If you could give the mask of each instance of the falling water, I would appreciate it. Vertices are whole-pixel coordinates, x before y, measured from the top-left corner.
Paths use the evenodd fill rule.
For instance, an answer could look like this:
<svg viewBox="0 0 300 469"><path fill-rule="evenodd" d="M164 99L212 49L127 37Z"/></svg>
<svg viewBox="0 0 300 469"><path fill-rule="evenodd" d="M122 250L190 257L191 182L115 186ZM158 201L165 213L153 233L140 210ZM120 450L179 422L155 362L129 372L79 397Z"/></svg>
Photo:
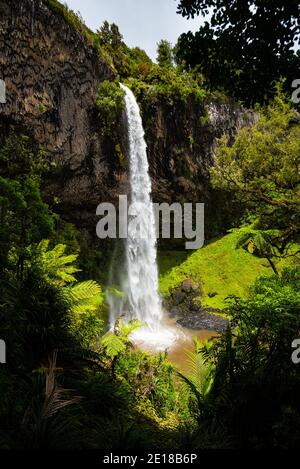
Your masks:
<svg viewBox="0 0 300 469"><path fill-rule="evenodd" d="M131 317L141 319L150 330L155 331L159 329L162 317L161 303L158 292L158 273L156 257L156 234L155 221L151 196L151 182L143 127L138 104L131 90L121 84L122 88L125 92L126 113L128 126L129 148L131 200L131 210L137 215L137 223L128 223L128 235L126 245L127 275L127 285L125 285L129 308Z"/></svg>
<svg viewBox="0 0 300 469"><path fill-rule="evenodd" d="M147 149L139 107L133 93L126 86L119 84L125 93L125 99L128 128L131 196L130 206L131 214L135 220L129 218L128 231L126 242L126 263L125 274L122 285L126 300L126 305L121 304L127 320L138 319L142 321L145 326L136 334L136 339L154 346L166 347L173 341L174 335L162 326L163 315L161 302L158 291L158 278L155 219L151 197L151 182L147 157Z"/></svg>

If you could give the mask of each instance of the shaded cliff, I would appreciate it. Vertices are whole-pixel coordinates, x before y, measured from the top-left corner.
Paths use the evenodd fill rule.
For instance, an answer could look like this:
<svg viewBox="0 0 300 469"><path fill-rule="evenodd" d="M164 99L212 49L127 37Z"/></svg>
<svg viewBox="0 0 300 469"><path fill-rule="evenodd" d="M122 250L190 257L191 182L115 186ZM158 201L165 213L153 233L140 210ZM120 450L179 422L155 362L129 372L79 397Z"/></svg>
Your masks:
<svg viewBox="0 0 300 469"><path fill-rule="evenodd" d="M94 233L96 220L95 213L97 205L102 201L116 201L118 194L127 192L127 165L119 159L120 153L116 141L102 135L96 105L96 91L102 81L113 78L113 72L91 44L61 16L48 6L48 2L40 0L25 0L18 2L11 0L0 0L0 78L5 80L7 89L7 103L0 105L0 138L2 142L11 125L29 129L36 141L46 149L56 165L44 186L46 196L50 201L54 196L62 200L59 209L66 219ZM214 218L214 211L223 212L224 199L212 192L209 183L208 170L212 162L213 149L217 138L226 132L233 138L238 128L253 122L253 115L229 100L211 99L201 104L194 102L192 95L186 103L178 103L171 106L163 102L142 109L147 142L154 201L182 201L190 202L205 201L208 205L210 214ZM120 126L119 138L125 141L124 127ZM208 234L214 234L219 228L210 229Z"/></svg>
<svg viewBox="0 0 300 469"><path fill-rule="evenodd" d="M159 199L189 201L194 202L199 201L199 198L208 196L210 191L209 178L209 169L213 163L213 154L217 138L226 133L232 140L240 127L250 125L255 117L253 113L243 109L233 101L228 99L221 101L212 97L199 104L192 97L185 103L178 103L173 106L161 103L150 110L143 111L143 118L148 145L150 169L154 182L154 193Z"/></svg>
<svg viewBox="0 0 300 469"><path fill-rule="evenodd" d="M103 80L112 78L112 73L108 66L102 61L94 48L86 43L83 37L59 15L54 13L44 2L37 0L24 0L17 2L10 0L0 0L0 78L5 80L7 92L7 103L0 105L0 124L2 141L11 125L29 128L35 140L45 148L57 166L51 178L46 184L46 194L54 194L62 199L62 210L67 214L72 212L75 219L89 210L95 211L92 203L104 196L104 186L112 183L108 155L103 150L96 123L97 116L95 108L95 97L98 86Z"/></svg>

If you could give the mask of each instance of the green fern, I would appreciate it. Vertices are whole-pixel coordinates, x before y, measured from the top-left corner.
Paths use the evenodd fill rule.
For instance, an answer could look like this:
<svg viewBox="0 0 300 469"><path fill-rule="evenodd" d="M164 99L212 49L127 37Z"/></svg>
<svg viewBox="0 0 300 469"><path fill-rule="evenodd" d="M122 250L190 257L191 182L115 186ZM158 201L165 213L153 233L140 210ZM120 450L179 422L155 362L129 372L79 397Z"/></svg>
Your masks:
<svg viewBox="0 0 300 469"><path fill-rule="evenodd" d="M117 336L113 334L106 334L102 339L102 344L108 357L111 359L113 359L126 350L126 344L122 337Z"/></svg>
<svg viewBox="0 0 300 469"><path fill-rule="evenodd" d="M132 346L130 339L130 334L138 329L144 325L141 322L136 320L133 320L128 323L126 323L118 319L115 324L114 333L109 332L103 337L101 342L106 354L109 358L113 360L120 354L126 351L127 348Z"/></svg>
<svg viewBox="0 0 300 469"><path fill-rule="evenodd" d="M187 361L190 371L189 375L189 379L193 382L198 391L204 396L208 394L211 388L213 381L211 373L211 369L204 362L202 354L202 349L203 345L196 336L194 339L195 351L186 351L187 357Z"/></svg>
<svg viewBox="0 0 300 469"><path fill-rule="evenodd" d="M128 338L133 332L138 330L139 329L143 326L143 322L137 320L133 320L127 323L123 322L120 322L118 325L118 331L121 337L125 338L123 339L128 339Z"/></svg>
<svg viewBox="0 0 300 469"><path fill-rule="evenodd" d="M200 413L205 410L205 398L209 393L212 387L214 379L213 378L212 367L206 364L203 359L202 348L210 346L201 343L197 337L195 337L194 340L195 351L186 351L186 356L187 354L189 368L190 370L188 374L184 374L178 371L179 378L183 381L194 396L197 401Z"/></svg>
<svg viewBox="0 0 300 469"><path fill-rule="evenodd" d="M63 285L77 281L73 275L81 270L77 268L72 264L78 259L78 254L65 255L66 246L60 243L51 250L48 250L49 244L49 240L44 240L39 243L37 250L37 259L40 266L48 278L55 283Z"/></svg>
<svg viewBox="0 0 300 469"><path fill-rule="evenodd" d="M77 260L78 254L65 255L66 246L62 244L56 245L52 250L48 250L49 246L49 240L44 240L39 243L36 254L37 263L44 273L47 279L51 282L62 287L62 294L68 302L70 311L78 316L83 314L95 312L103 301L103 297L101 287L94 281L90 280L78 283L74 274L80 271L73 263Z"/></svg>
<svg viewBox="0 0 300 469"><path fill-rule="evenodd" d="M94 281L90 280L88 281L81 282L72 286L68 285L62 290L65 296L69 302L71 311L76 314L81 314L85 312L91 312L96 311L99 305L99 297L101 297L102 293L101 287Z"/></svg>

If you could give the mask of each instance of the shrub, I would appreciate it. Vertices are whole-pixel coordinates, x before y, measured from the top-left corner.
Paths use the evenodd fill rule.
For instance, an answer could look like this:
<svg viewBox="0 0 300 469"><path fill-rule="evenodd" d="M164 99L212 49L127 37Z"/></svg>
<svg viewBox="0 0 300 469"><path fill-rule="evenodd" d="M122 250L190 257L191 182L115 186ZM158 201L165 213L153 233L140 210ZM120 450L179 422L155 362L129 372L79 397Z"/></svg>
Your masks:
<svg viewBox="0 0 300 469"><path fill-rule="evenodd" d="M125 106L124 97L124 92L116 82L104 81L99 88L96 101L99 112L99 116L101 121L101 131L102 135L114 135L116 130L116 123L120 122L120 118Z"/></svg>

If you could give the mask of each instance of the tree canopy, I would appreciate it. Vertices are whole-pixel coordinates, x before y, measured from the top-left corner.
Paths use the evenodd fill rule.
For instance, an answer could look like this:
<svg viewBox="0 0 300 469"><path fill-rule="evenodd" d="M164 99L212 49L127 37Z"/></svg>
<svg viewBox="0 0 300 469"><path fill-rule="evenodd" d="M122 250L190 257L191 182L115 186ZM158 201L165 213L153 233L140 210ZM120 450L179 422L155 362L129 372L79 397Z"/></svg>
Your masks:
<svg viewBox="0 0 300 469"><path fill-rule="evenodd" d="M165 40L162 40L158 43L157 48L157 61L160 66L165 67L169 67L173 66L173 51L171 43Z"/></svg>
<svg viewBox="0 0 300 469"><path fill-rule="evenodd" d="M299 70L299 54L295 51L299 45L300 17L300 2L296 0L284 1L254 0L250 2L246 0L179 0L178 13L188 18L193 18L197 15L202 15L206 21L195 34L191 32L180 35L177 46L177 60L184 61L187 67L199 67L206 77L209 85L213 88L221 88L232 95L248 104L267 101L273 94L273 82L282 76L288 78L286 86L291 86L292 80L296 78Z"/></svg>
<svg viewBox="0 0 300 469"><path fill-rule="evenodd" d="M242 239L250 241L254 237L264 242L255 243L257 248L263 245L263 249L255 249L265 253L267 258L273 255L286 255L293 241L297 241L299 233L300 181L299 172L300 158L300 117L283 95L279 90L274 101L266 108L260 110L260 117L254 126L240 129L232 146L228 146L228 140L226 136L220 139L215 156L215 166L211 169L212 181L215 186L234 193L240 198L256 219L255 227L263 231L259 233L256 229L243 233ZM266 249L266 242L271 244L270 248Z"/></svg>

